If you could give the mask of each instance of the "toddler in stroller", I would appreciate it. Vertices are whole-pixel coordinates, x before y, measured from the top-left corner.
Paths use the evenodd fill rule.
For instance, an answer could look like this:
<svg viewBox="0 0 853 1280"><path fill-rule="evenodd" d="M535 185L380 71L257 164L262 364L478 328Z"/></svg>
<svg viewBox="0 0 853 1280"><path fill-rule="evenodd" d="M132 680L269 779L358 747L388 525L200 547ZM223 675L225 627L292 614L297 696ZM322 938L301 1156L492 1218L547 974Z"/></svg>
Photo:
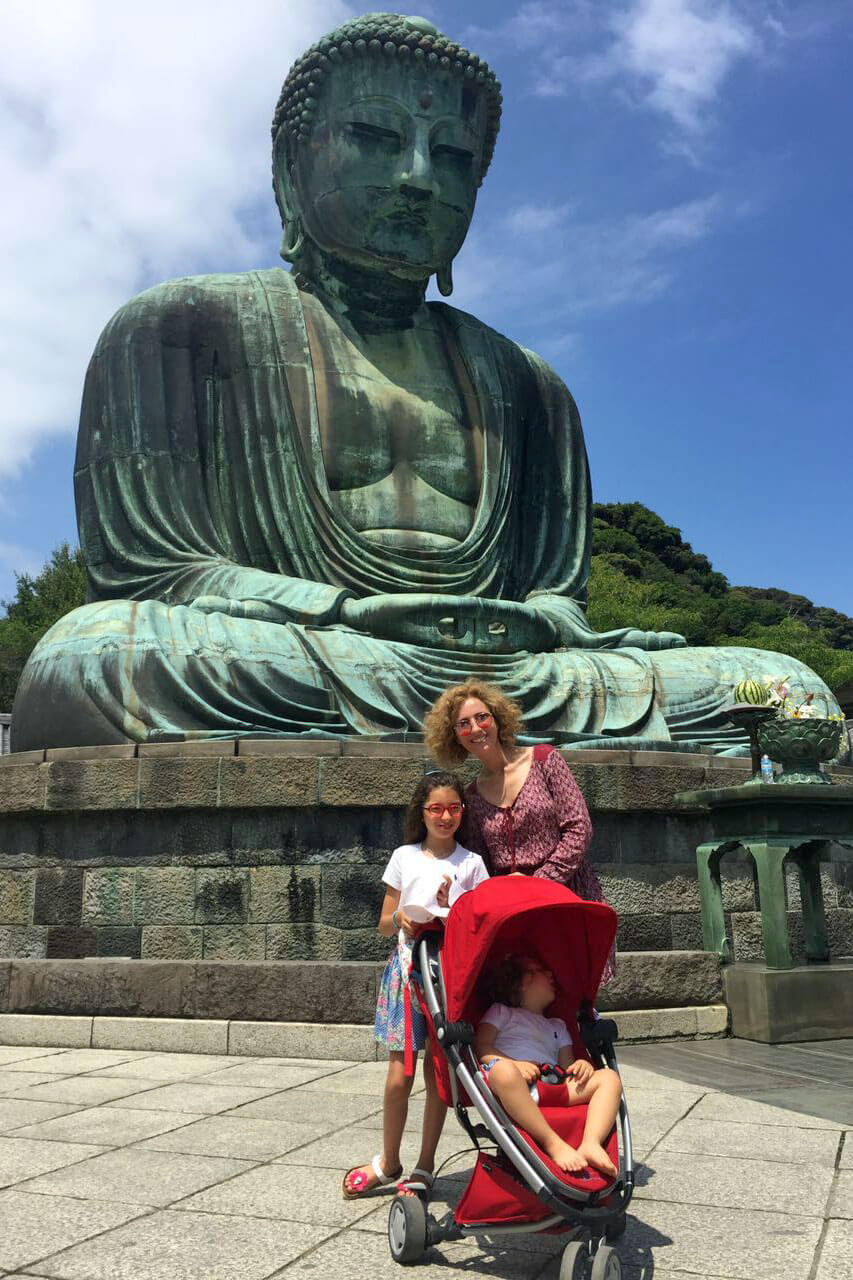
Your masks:
<svg viewBox="0 0 853 1280"><path fill-rule="evenodd" d="M392 1256L401 1263L418 1261L429 1246L466 1235L528 1232L571 1233L561 1263L560 1280L620 1280L622 1263L610 1242L623 1232L634 1181L630 1126L613 1047L615 1024L595 1018L592 1005L616 929L616 915L606 904L582 901L562 885L533 877L503 877L486 881L454 904L443 932L433 927L420 932L414 948L414 972L434 1051L438 1088L478 1150L475 1166L457 1207L436 1221L421 1198L398 1195L391 1204L388 1228ZM501 1036L508 1023L529 1020L545 1033L546 1058L537 1062L517 1057ZM613 1122L618 1110L621 1154ZM574 1074L567 1084L559 1059ZM489 1006L496 993L510 999ZM473 1107L480 1117L477 1123L467 1113Z"/></svg>

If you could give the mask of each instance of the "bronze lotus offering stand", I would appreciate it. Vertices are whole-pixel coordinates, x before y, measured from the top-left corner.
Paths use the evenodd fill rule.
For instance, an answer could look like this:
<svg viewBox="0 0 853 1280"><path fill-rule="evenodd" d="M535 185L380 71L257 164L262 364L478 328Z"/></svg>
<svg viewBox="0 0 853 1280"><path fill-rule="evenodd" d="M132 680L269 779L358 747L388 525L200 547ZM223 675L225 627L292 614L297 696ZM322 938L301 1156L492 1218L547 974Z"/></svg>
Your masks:
<svg viewBox="0 0 853 1280"><path fill-rule="evenodd" d="M761 757L764 751L759 742L759 727L769 720L778 718L776 708L765 704L735 703L725 709L723 713L731 723L744 730L748 737L750 746L753 774L746 784L762 783L761 768Z"/></svg>
<svg viewBox="0 0 853 1280"><path fill-rule="evenodd" d="M831 777L820 771L819 764L832 761L841 751L844 725L841 720L809 718L784 718L776 716L771 719L762 719L757 722L756 734L759 752L782 764L782 772L776 780L782 784L805 783L831 785Z"/></svg>

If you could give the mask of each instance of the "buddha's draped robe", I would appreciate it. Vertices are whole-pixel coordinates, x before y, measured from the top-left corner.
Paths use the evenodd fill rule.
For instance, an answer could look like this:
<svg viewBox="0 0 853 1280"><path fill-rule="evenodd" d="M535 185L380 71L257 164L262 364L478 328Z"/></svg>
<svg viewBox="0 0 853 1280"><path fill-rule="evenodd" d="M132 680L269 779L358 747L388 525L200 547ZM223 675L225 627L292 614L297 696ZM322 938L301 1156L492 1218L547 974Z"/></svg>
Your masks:
<svg viewBox="0 0 853 1280"><path fill-rule="evenodd" d="M85 382L75 478L80 536L89 571L91 602L58 622L37 646L24 672L13 714L14 748L264 733L392 734L417 731L427 708L444 686L476 676L496 682L522 703L530 734L576 745L633 744L724 750L740 742L719 714L743 676L788 676L832 711L837 706L818 676L788 657L740 648L685 649L648 653L635 649L580 650L568 647L568 623L583 620L591 525L589 474L579 418L568 389L541 360L457 309L435 303L471 414L479 415L484 440L482 489L470 532L460 544L434 549L394 549L363 537L334 509L325 475L312 366L299 292L289 272L273 270L172 281L138 296L112 319L98 343ZM546 653L484 655L373 638L337 621L344 598L415 591L533 602L566 632L567 647ZM206 596L231 601L229 612L207 612L193 603ZM248 600L267 602L269 621L243 616Z"/></svg>

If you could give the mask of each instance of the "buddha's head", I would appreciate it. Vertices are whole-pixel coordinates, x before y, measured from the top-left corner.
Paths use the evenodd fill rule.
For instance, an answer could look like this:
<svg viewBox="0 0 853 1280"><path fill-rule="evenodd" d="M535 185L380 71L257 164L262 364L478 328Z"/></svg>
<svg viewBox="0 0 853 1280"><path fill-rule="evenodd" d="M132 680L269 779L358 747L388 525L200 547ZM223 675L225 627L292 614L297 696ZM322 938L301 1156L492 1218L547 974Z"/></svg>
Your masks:
<svg viewBox="0 0 853 1280"><path fill-rule="evenodd" d="M501 94L493 72L475 55L453 43L425 19L380 13L352 20L319 41L294 64L284 84L273 121L273 180L284 229L282 255L298 267L311 246L353 266L386 272L401 279L424 282L435 273L442 293L450 293L450 265L463 242L473 214L477 192L490 162L499 125Z"/></svg>

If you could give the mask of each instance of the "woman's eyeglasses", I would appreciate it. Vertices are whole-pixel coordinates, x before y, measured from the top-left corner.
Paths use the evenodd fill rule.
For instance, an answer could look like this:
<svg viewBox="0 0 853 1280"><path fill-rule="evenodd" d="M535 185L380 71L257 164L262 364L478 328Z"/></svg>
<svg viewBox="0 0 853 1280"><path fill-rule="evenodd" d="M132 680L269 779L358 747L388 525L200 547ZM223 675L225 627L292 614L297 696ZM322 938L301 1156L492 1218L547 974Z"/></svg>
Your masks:
<svg viewBox="0 0 853 1280"><path fill-rule="evenodd" d="M433 803L424 806L424 812L435 818L441 818L446 811L453 818L460 816L463 810L463 803L455 803L444 805Z"/></svg>
<svg viewBox="0 0 853 1280"><path fill-rule="evenodd" d="M488 724L492 721L493 717L490 712L485 711L476 713L472 717L468 717L458 720L454 725L454 729L461 735L467 735L471 733L475 727L481 728Z"/></svg>

